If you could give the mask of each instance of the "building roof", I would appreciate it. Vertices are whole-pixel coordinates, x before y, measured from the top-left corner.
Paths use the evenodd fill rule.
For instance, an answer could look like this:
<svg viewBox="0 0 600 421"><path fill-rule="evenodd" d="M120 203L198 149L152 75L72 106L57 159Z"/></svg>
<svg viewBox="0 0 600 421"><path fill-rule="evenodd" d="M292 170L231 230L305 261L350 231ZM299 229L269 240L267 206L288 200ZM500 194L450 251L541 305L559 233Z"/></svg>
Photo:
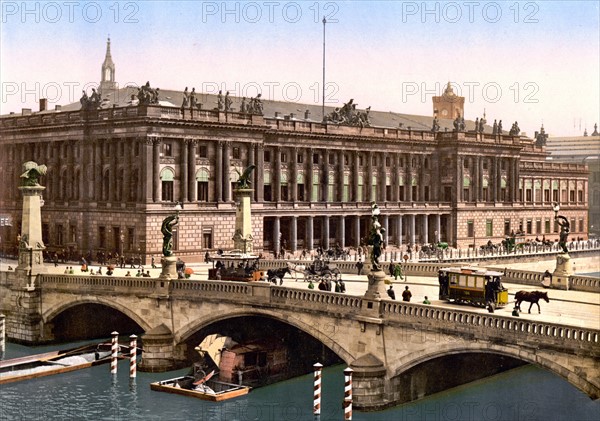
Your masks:
<svg viewBox="0 0 600 421"><path fill-rule="evenodd" d="M546 145L546 150L551 153L550 158L559 160L578 161L578 162L587 161L591 159L598 159L600 154L600 136L573 136L569 137L548 137Z"/></svg>
<svg viewBox="0 0 600 421"><path fill-rule="evenodd" d="M322 122L322 104L306 104L262 99L264 117L288 116L296 120L318 122ZM390 111L381 111L371 110L369 114L371 125L377 127L412 129L419 131L428 131L432 129L433 116L427 116L401 113ZM121 107L134 105L138 105L137 96L138 88L134 86L128 86L123 88L103 93L101 108ZM159 89L159 105L164 106L180 107L183 101L183 91ZM217 109L217 94L196 93L197 100L203 109ZM454 127L452 119L439 118L440 131L452 131ZM76 111L82 108L79 102L61 106L61 111ZM233 111L239 111L242 98L230 95ZM475 121L465 120L466 131L475 131ZM325 113L328 114L344 104L336 104L336 106L325 106ZM484 133L492 133L492 127L485 124ZM359 104L358 109L363 110L370 104ZM46 113L57 112L56 110L47 110L39 113ZM307 110L309 114L305 117Z"/></svg>

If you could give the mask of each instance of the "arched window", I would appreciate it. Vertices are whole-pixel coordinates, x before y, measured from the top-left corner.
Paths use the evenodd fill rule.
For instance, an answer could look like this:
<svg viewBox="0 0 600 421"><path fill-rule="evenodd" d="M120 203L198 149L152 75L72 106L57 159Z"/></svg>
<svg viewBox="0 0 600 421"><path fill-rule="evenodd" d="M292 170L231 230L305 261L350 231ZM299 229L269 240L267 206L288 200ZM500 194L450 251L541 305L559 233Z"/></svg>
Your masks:
<svg viewBox="0 0 600 421"><path fill-rule="evenodd" d="M320 182L320 174L318 170L314 170L313 173L313 178L312 183L313 181L312 190L312 196L311 201L315 202L319 202L319 198L320 188L319 190Z"/></svg>
<svg viewBox="0 0 600 421"><path fill-rule="evenodd" d="M356 201L358 202L362 202L364 199L363 193L364 191L364 176L361 174L359 174L358 179L358 187Z"/></svg>
<svg viewBox="0 0 600 421"><path fill-rule="evenodd" d="M209 170L206 168L199 168L196 173L197 195L197 200L201 202L208 202L209 194L209 188L208 184L210 176Z"/></svg>
<svg viewBox="0 0 600 421"><path fill-rule="evenodd" d="M342 200L345 202L349 201L350 178L350 177L349 173L344 173L343 180L343 185Z"/></svg>
<svg viewBox="0 0 600 421"><path fill-rule="evenodd" d="M160 175L162 191L161 200L163 201L174 202L174 184L175 174L173 169L169 168L165 168L161 171Z"/></svg>
<svg viewBox="0 0 600 421"><path fill-rule="evenodd" d="M373 173L371 180L371 201L377 201L377 196L378 178L378 174Z"/></svg>

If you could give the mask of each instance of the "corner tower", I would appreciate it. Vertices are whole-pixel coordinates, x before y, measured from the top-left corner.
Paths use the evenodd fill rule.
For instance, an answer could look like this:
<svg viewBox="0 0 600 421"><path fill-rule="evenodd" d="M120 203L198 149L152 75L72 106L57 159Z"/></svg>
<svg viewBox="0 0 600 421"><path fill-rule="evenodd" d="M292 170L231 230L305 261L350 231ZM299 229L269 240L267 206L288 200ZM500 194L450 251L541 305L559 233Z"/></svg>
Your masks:
<svg viewBox="0 0 600 421"><path fill-rule="evenodd" d="M99 90L101 94L105 94L109 91L117 89L117 84L115 80L115 65L113 61L111 56L110 43L110 38L108 38L107 43L106 53L104 61L102 65L101 76L101 81L99 86Z"/></svg>
<svg viewBox="0 0 600 421"><path fill-rule="evenodd" d="M450 82L449 81L442 96L433 96L433 115L439 118L454 119L459 116L464 117L464 107L465 97L457 96L454 92Z"/></svg>

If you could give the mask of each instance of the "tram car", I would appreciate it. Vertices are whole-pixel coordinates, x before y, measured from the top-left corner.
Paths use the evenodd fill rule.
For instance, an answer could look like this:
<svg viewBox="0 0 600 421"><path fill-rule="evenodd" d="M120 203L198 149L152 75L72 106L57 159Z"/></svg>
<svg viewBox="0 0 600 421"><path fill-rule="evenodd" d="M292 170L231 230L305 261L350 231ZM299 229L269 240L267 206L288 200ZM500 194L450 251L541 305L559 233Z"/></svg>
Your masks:
<svg viewBox="0 0 600 421"><path fill-rule="evenodd" d="M502 286L501 279L504 274L502 272L490 271L484 268L472 267L454 267L441 269L440 280L440 297L454 303L468 303L479 306L485 307L491 300L494 308L500 308L505 307L508 303L508 290Z"/></svg>

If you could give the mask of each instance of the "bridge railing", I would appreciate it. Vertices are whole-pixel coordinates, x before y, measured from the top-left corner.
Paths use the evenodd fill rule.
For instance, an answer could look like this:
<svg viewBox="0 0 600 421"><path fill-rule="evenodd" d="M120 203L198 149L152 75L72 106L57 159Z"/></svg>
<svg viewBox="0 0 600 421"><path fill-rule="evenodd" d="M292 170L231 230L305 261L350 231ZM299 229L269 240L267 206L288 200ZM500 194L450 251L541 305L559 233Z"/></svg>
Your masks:
<svg viewBox="0 0 600 421"><path fill-rule="evenodd" d="M157 291L163 291L167 286L167 282L159 279L151 278L129 277L97 276L85 276L57 274L40 274L36 281L38 286L43 289L59 289L62 291L80 293L88 291L92 291L98 293L106 292L110 293L118 291L122 293L141 293L146 294Z"/></svg>
<svg viewBox="0 0 600 421"><path fill-rule="evenodd" d="M391 322L412 323L416 329L425 325L431 328L438 329L455 335L457 331L468 337L502 342L511 344L524 343L528 345L539 344L545 347L554 346L575 352L582 350L595 356L600 356L600 331L598 330L520 319L488 314L481 314L464 311L431 307L427 305L414 304L383 300L381 304L380 311L382 318Z"/></svg>
<svg viewBox="0 0 600 421"><path fill-rule="evenodd" d="M359 312L362 306L362 298L343 294L319 291L311 290L304 290L273 286L270 289L270 298L272 303L281 304L308 309L317 309L317 310L337 313L343 310L345 314L355 313Z"/></svg>

